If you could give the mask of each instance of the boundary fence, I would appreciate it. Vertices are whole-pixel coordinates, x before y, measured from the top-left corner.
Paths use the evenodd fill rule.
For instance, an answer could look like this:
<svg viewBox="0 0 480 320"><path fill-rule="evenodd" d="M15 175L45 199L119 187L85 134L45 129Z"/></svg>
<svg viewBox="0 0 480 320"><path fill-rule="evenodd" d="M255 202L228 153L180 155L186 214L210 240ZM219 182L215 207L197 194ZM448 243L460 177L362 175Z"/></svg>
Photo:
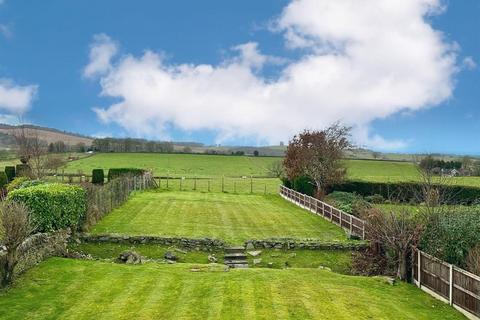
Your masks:
<svg viewBox="0 0 480 320"><path fill-rule="evenodd" d="M315 214L323 217L333 223L341 227L346 231L353 235L360 237L362 240L365 239L365 223L363 220L336 208L328 204L310 196L298 192L284 186L280 186L280 195L287 200L296 204L301 207L310 211Z"/></svg>
<svg viewBox="0 0 480 320"><path fill-rule="evenodd" d="M480 276L478 276L432 256L420 250L417 249L413 251L413 266L412 271L414 282L421 289L435 297L451 305L461 312L470 319L480 319Z"/></svg>

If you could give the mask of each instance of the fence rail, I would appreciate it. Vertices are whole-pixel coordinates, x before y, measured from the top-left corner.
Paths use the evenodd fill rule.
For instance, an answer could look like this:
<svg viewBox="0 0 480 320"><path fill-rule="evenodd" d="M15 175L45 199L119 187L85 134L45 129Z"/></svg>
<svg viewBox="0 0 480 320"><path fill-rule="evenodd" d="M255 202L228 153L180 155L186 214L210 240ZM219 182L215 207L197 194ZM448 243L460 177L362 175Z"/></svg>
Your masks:
<svg viewBox="0 0 480 320"><path fill-rule="evenodd" d="M350 214L344 212L328 204L310 196L298 192L284 186L280 186L280 195L286 199L310 211L315 214L323 217L333 223L341 227L348 232L361 238L361 239L365 239L365 222L362 220Z"/></svg>
<svg viewBox="0 0 480 320"><path fill-rule="evenodd" d="M413 253L413 269L412 271L415 284L420 288L441 300L451 305L471 319L480 319L480 276L478 276L432 256L418 249Z"/></svg>

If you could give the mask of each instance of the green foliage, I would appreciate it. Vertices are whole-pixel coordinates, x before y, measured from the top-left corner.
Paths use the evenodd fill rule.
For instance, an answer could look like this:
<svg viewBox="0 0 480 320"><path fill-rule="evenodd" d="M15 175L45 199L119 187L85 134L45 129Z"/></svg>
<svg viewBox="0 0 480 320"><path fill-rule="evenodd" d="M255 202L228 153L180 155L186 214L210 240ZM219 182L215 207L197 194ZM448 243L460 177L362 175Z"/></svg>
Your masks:
<svg viewBox="0 0 480 320"><path fill-rule="evenodd" d="M365 197L365 200L370 203L375 204L380 204L385 202L385 198L381 195L379 194L375 194L370 196Z"/></svg>
<svg viewBox="0 0 480 320"><path fill-rule="evenodd" d="M333 186L330 191L335 191L354 192L364 197L379 195L386 199L404 203L410 203L416 200L417 196L422 193L422 184L418 182L374 182L354 180L350 180ZM444 204L463 204L465 205L476 204L480 198L480 188L474 187L455 185L446 185L438 187L442 189L444 194L450 195L448 199L444 199Z"/></svg>
<svg viewBox="0 0 480 320"><path fill-rule="evenodd" d="M7 191L10 192L14 190L19 189L22 185L23 183L30 180L28 177L15 177L7 186Z"/></svg>
<svg viewBox="0 0 480 320"><path fill-rule="evenodd" d="M362 211L372 206L360 196L355 193L352 193L336 191L330 194L326 197L326 201L335 207L347 213L359 216Z"/></svg>
<svg viewBox="0 0 480 320"><path fill-rule="evenodd" d="M136 176L141 175L146 172L145 171L144 169L134 168L110 168L108 172L108 180L110 181L116 178L118 178L124 176Z"/></svg>
<svg viewBox="0 0 480 320"><path fill-rule="evenodd" d="M15 166L6 166L5 169L5 173L7 176L9 182L10 182L14 179L16 175L16 171Z"/></svg>
<svg viewBox="0 0 480 320"><path fill-rule="evenodd" d="M30 187L35 186L41 185L46 183L45 181L37 179L33 180L28 179L21 183L17 189L21 189Z"/></svg>
<svg viewBox="0 0 480 320"><path fill-rule="evenodd" d="M98 184L102 185L104 182L104 170L102 169L93 169L92 172L92 183L94 184Z"/></svg>
<svg viewBox="0 0 480 320"><path fill-rule="evenodd" d="M433 218L427 225L421 237L420 246L423 250L439 258L448 262L464 268L466 267L466 259L470 250L480 242L480 209L467 208L459 212L451 212L445 213Z"/></svg>
<svg viewBox="0 0 480 320"><path fill-rule="evenodd" d="M43 184L15 190L8 194L8 199L10 200L22 202L32 210L33 219L38 231L45 232L71 227L76 227L80 219L85 215L86 209L86 195L84 189L78 186L55 183Z"/></svg>
<svg viewBox="0 0 480 320"><path fill-rule="evenodd" d="M3 189L8 183L8 178L5 172L0 172L0 189Z"/></svg>
<svg viewBox="0 0 480 320"><path fill-rule="evenodd" d="M301 176L294 179L293 184L294 190L298 191L299 192L310 196L314 196L315 190L315 185L313 181L313 180L308 177L304 176Z"/></svg>

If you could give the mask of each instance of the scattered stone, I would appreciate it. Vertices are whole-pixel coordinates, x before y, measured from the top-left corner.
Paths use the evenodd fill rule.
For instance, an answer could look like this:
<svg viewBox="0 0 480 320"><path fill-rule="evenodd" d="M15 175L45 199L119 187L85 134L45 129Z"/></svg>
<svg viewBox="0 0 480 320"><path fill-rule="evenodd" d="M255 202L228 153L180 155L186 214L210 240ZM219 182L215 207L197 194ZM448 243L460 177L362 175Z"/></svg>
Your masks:
<svg viewBox="0 0 480 320"><path fill-rule="evenodd" d="M256 259L253 259L253 264L256 265L260 264L262 261L262 259L260 258Z"/></svg>
<svg viewBox="0 0 480 320"><path fill-rule="evenodd" d="M253 257L255 257L259 256L262 252L263 251L258 250L256 251L248 251L247 253Z"/></svg>
<svg viewBox="0 0 480 320"><path fill-rule="evenodd" d="M387 279L387 283L392 286L395 285L396 279L391 277L388 277Z"/></svg>
<svg viewBox="0 0 480 320"><path fill-rule="evenodd" d="M218 259L214 256L216 255L208 255L208 261L211 263L217 263L218 261Z"/></svg>
<svg viewBox="0 0 480 320"><path fill-rule="evenodd" d="M175 264L176 262L177 261L169 260L164 260L169 264Z"/></svg>
<svg viewBox="0 0 480 320"><path fill-rule="evenodd" d="M252 242L248 242L246 246L246 250L255 250L255 248Z"/></svg>
<svg viewBox="0 0 480 320"><path fill-rule="evenodd" d="M199 268L191 268L190 271L193 272L199 272L202 270Z"/></svg>
<svg viewBox="0 0 480 320"><path fill-rule="evenodd" d="M273 264L274 263L270 262L266 265L270 268L273 268Z"/></svg>
<svg viewBox="0 0 480 320"><path fill-rule="evenodd" d="M165 253L164 258L168 261L177 261L177 258L175 254L169 251Z"/></svg>
<svg viewBox="0 0 480 320"><path fill-rule="evenodd" d="M137 253L133 251L127 251L122 253L121 253L117 260L118 263L133 264L142 264L143 262L143 257L141 256Z"/></svg>

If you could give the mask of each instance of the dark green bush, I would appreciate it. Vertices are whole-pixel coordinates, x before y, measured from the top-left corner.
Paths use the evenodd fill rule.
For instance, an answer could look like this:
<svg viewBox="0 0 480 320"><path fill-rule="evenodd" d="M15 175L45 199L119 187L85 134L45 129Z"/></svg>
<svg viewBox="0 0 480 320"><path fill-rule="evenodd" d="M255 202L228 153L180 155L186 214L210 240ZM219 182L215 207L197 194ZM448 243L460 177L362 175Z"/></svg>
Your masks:
<svg viewBox="0 0 480 320"><path fill-rule="evenodd" d="M5 172L0 172L0 189L4 189L8 183L8 178Z"/></svg>
<svg viewBox="0 0 480 320"><path fill-rule="evenodd" d="M335 191L354 192L364 197L376 195L380 195L384 198L395 202L410 203L414 203L418 200L417 195L421 194L422 187L421 183L415 182L400 182L396 183L384 182L373 182L352 180L348 180L340 184L335 185L328 190L331 192ZM445 199L444 204L463 204L468 205L473 204L477 204L480 198L480 188L476 187L449 185L439 187L443 189L444 193L449 195L448 199Z"/></svg>
<svg viewBox="0 0 480 320"><path fill-rule="evenodd" d="M304 176L301 176L294 179L293 184L294 190L298 191L299 192L310 196L314 196L315 190L315 185L313 181L308 177Z"/></svg>
<svg viewBox="0 0 480 320"><path fill-rule="evenodd" d="M32 210L33 220L38 232L45 232L52 231L69 227L75 228L86 213L86 194L84 189L78 186L55 183L45 184L15 190L8 194L8 200L10 200L22 202Z"/></svg>
<svg viewBox="0 0 480 320"><path fill-rule="evenodd" d="M378 194L376 194L369 196L365 197L365 200L370 203L375 204L380 204L385 202L385 200L383 196Z"/></svg>
<svg viewBox="0 0 480 320"><path fill-rule="evenodd" d="M426 226L420 241L420 246L422 250L450 263L465 268L466 266L466 259L470 250L480 243L480 210L471 208L458 209L454 212L444 213L434 218Z"/></svg>
<svg viewBox="0 0 480 320"><path fill-rule="evenodd" d="M103 169L93 169L92 172L92 183L95 184L100 184L100 185L104 184L104 173Z"/></svg>
<svg viewBox="0 0 480 320"><path fill-rule="evenodd" d="M6 166L5 169L5 173L7 176L9 182L10 182L14 179L16 175L16 171L15 166Z"/></svg>
<svg viewBox="0 0 480 320"><path fill-rule="evenodd" d="M284 177L282 179L281 177L282 183L285 187L292 189L293 188L293 184L288 178Z"/></svg>
<svg viewBox="0 0 480 320"><path fill-rule="evenodd" d="M356 216L360 216L361 212L371 207L370 203L366 202L362 197L354 193L350 193L344 192L336 191L329 194L325 199L326 202L339 209L347 213L352 214Z"/></svg>
<svg viewBox="0 0 480 320"><path fill-rule="evenodd" d="M24 163L16 165L16 176L30 176L31 174L31 167L27 164L22 164Z"/></svg>
<svg viewBox="0 0 480 320"><path fill-rule="evenodd" d="M20 184L17 189L21 189L30 187L39 185L47 183L45 181L41 180L38 179L34 180L27 179Z"/></svg>
<svg viewBox="0 0 480 320"><path fill-rule="evenodd" d="M141 175L145 173L145 170L136 168L110 168L108 172L108 180L110 181L116 178L118 178L124 176L136 176Z"/></svg>

